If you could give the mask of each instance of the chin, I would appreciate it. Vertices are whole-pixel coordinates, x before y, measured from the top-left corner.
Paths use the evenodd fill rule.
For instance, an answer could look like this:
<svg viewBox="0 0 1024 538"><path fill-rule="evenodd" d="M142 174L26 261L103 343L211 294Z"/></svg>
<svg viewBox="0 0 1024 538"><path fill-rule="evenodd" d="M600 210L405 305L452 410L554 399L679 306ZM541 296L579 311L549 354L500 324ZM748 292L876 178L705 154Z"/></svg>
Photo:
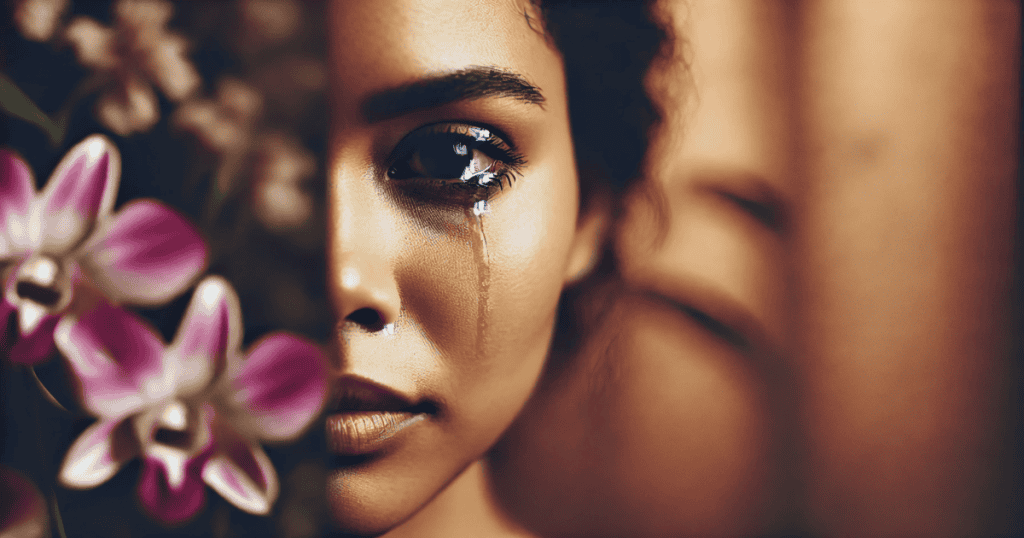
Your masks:
<svg viewBox="0 0 1024 538"><path fill-rule="evenodd" d="M460 458L428 461L410 456L408 452L422 453L418 442L399 443L390 450L358 457L336 457L333 468L327 472L326 503L335 536L379 536L405 523L434 499L469 464Z"/></svg>
<svg viewBox="0 0 1024 538"><path fill-rule="evenodd" d="M327 482L327 505L332 521L333 536L371 537L382 535L400 525L420 509L425 500L418 502L409 495L409 489L397 487L395 483L368 483L360 478L353 470L343 469L333 471L329 474Z"/></svg>
<svg viewBox="0 0 1024 538"><path fill-rule="evenodd" d="M449 474L458 472L458 461L450 461L450 454L438 450L437 446L443 446L443 436L437 420L438 405L414 395L403 394L380 384L352 378L343 378L337 384L335 402L325 421L326 445L331 458L327 481L326 500L334 527L341 536L379 536L400 525L418 511L447 483Z"/></svg>

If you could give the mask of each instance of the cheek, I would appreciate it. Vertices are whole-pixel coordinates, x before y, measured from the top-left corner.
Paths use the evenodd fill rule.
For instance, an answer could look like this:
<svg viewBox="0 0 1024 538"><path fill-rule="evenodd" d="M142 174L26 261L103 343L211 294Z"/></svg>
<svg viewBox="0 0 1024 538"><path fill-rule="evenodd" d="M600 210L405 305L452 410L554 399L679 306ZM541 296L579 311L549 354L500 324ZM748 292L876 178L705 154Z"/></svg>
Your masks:
<svg viewBox="0 0 1024 538"><path fill-rule="evenodd" d="M486 269L475 252L481 249L479 238L473 232L473 223L465 216L453 215L445 221L448 225L445 230L437 231L414 223L408 235L413 237L401 258L402 262L396 273L404 314L413 320L423 331L428 340L437 348L443 360L452 360L477 348L479 318L478 314L481 291L486 285Z"/></svg>
<svg viewBox="0 0 1024 538"><path fill-rule="evenodd" d="M462 256L477 268L472 298L467 301L466 317L474 316L473 335L464 335L464 340L475 344L450 365L459 373L451 377L465 419L492 425L494 437L503 430L523 405L538 377L547 355L576 222L575 175L556 175L553 170L540 170L519 180L514 186L494 199L489 212L470 222L468 243Z"/></svg>
<svg viewBox="0 0 1024 538"><path fill-rule="evenodd" d="M490 214L482 216L482 228L487 239L490 283L490 305L482 314L487 321L495 355L507 354L509 349L539 347L539 355L546 355L548 338L553 325L558 301L565 281L565 274L576 223L577 207L575 175L563 175L558 167L550 167L520 181L513 189L523 189L514 196L496 200Z"/></svg>
<svg viewBox="0 0 1024 538"><path fill-rule="evenodd" d="M604 404L609 417L604 434L611 445L612 462L621 495L617 503L629 514L645 513L649 532L693 534L718 533L743 535L756 532L766 508L761 503L769 475L770 438L766 426L770 419L762 388L740 353L678 313L636 309L623 315L622 335L610 349L610 354L621 366L620 374L611 386Z"/></svg>

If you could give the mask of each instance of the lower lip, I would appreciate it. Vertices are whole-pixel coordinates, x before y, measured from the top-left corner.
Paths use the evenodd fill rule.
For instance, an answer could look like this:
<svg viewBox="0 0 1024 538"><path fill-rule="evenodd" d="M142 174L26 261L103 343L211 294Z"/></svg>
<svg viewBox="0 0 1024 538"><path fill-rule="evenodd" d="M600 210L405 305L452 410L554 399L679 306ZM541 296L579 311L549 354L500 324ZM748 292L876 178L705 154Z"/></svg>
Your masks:
<svg viewBox="0 0 1024 538"><path fill-rule="evenodd" d="M382 449L404 430L422 421L425 417L425 413L417 413L394 411L354 411L329 415L326 420L326 436L329 451L339 455L352 456L369 454Z"/></svg>

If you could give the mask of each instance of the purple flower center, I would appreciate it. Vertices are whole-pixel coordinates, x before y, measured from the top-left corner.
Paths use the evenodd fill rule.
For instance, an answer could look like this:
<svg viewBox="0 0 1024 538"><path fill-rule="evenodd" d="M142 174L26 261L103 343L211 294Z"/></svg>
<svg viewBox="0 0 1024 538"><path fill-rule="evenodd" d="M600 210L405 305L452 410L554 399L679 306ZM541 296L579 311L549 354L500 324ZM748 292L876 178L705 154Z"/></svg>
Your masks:
<svg viewBox="0 0 1024 538"><path fill-rule="evenodd" d="M57 290L41 286L31 282L18 282L16 286L16 292L21 298L33 301L41 305L49 307L55 306L59 301L61 297L61 293Z"/></svg>
<svg viewBox="0 0 1024 538"><path fill-rule="evenodd" d="M53 258L46 256L35 256L25 261L18 270L15 288L15 292L19 298L37 303L42 306L55 309L64 305L69 286L66 272L60 263Z"/></svg>

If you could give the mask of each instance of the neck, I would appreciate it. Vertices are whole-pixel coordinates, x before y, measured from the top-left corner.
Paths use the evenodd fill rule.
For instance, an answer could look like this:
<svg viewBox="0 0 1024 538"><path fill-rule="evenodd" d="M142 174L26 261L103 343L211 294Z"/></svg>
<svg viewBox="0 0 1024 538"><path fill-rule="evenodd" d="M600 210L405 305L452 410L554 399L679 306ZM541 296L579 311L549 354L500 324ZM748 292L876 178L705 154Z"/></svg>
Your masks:
<svg viewBox="0 0 1024 538"><path fill-rule="evenodd" d="M532 538L536 536L517 524L502 510L493 493L485 463L477 460L468 467L436 497L408 521L386 534L384 538L435 537L467 538L472 537L501 538Z"/></svg>

